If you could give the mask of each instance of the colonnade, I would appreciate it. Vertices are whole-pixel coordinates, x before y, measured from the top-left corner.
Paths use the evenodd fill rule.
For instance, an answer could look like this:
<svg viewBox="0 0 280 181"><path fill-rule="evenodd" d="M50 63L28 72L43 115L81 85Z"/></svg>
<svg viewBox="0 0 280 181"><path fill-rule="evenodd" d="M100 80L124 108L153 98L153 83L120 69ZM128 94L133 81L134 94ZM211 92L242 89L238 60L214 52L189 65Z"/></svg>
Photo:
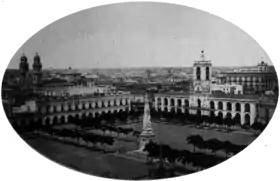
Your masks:
<svg viewBox="0 0 280 181"><path fill-rule="evenodd" d="M79 101L81 100L73 101L53 102L43 103L39 104L37 108L37 112L40 114L50 114L58 112L66 112L79 110L83 110L101 108L113 107L124 106L129 106L130 108L131 100L128 98L124 98L122 99L109 99L101 100L103 99L95 100L85 100Z"/></svg>
<svg viewBox="0 0 280 181"><path fill-rule="evenodd" d="M154 106L156 111L161 110L159 111L169 112L191 114L195 114L211 116L215 115L216 116L220 116L223 118L229 117L233 119L236 115L241 124L253 124L257 116L256 110L257 108L257 104L255 101L245 100L213 98L209 97L206 101L198 98L192 102L192 97L167 97L161 96L163 97L156 96L155 99Z"/></svg>
<svg viewBox="0 0 280 181"><path fill-rule="evenodd" d="M16 124L17 125L29 125L33 123L37 123L43 125L49 125L63 123L68 123L69 119L72 118L81 119L92 118L96 118L100 116L109 115L115 115L119 113L125 112L129 112L130 108L127 106L118 106L120 107L115 107L101 108L85 110L78 110L70 112L63 112L55 113L47 115L39 115L27 117L17 118L11 119L11 122Z"/></svg>

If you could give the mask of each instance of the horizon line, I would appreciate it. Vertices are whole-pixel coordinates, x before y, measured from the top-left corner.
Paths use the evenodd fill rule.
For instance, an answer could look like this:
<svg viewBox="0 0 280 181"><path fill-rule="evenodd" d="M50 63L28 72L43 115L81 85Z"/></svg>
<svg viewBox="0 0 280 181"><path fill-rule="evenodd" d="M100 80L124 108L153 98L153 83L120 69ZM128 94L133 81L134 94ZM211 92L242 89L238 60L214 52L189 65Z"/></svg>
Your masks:
<svg viewBox="0 0 280 181"><path fill-rule="evenodd" d="M133 67L109 67L91 68L73 68L74 67L68 66L71 67L71 69L67 68L55 68L51 67L47 68L42 68L42 70L96 70L113 69L146 69L163 68L193 68L193 66L157 66L145 67L147 66L140 67L142 66L136 67L137 66ZM255 67L258 65L246 65L244 66L211 66L214 68L229 68L246 67ZM6 70L18 70L18 68L6 68ZM272 65L268 64L269 67L274 67L274 65Z"/></svg>

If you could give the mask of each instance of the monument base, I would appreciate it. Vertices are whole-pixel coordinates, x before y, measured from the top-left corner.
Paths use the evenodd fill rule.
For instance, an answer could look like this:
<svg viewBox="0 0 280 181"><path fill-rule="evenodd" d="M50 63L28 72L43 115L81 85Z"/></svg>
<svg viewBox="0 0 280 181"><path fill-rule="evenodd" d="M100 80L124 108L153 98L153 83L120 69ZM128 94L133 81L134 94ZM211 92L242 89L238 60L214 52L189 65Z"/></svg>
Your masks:
<svg viewBox="0 0 280 181"><path fill-rule="evenodd" d="M140 137L154 137L155 135L153 131L154 130L145 130L141 132Z"/></svg>
<svg viewBox="0 0 280 181"><path fill-rule="evenodd" d="M139 142L140 144L138 152L139 151L145 152L144 151L145 145L154 140L155 136L155 135L152 130L145 130L140 134L139 139L140 139Z"/></svg>
<svg viewBox="0 0 280 181"><path fill-rule="evenodd" d="M146 151L144 151L146 144L154 140L155 136L155 135L152 130L144 130L139 136L139 149L127 152L126 151L126 156L132 158L146 162L148 162L148 152Z"/></svg>

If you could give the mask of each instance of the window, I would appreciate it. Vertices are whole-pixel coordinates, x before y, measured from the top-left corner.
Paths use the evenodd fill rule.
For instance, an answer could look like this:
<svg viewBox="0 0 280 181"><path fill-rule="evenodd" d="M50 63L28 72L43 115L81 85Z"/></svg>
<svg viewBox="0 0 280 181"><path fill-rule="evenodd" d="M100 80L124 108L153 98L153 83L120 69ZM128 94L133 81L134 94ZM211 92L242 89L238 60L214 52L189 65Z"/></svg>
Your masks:
<svg viewBox="0 0 280 181"><path fill-rule="evenodd" d="M199 98L197 101L197 105L200 109L201 105L201 100Z"/></svg>
<svg viewBox="0 0 280 181"><path fill-rule="evenodd" d="M250 112L250 105L251 104L247 103L245 105L245 112Z"/></svg>
<svg viewBox="0 0 280 181"><path fill-rule="evenodd" d="M209 74L209 67L206 67L206 80L209 80L210 75Z"/></svg>
<svg viewBox="0 0 280 181"><path fill-rule="evenodd" d="M197 67L196 73L197 79L198 80L200 80L200 76L201 72L200 71L200 67Z"/></svg>
<svg viewBox="0 0 280 181"><path fill-rule="evenodd" d="M218 108L221 110L223 110L223 103L222 102L218 102Z"/></svg>

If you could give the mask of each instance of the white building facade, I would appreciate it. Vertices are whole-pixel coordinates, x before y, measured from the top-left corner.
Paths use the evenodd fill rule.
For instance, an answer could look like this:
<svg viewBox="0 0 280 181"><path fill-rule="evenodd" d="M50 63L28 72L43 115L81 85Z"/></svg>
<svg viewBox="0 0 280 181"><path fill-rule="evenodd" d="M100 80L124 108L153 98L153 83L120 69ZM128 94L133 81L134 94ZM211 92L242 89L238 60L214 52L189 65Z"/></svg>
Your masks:
<svg viewBox="0 0 280 181"><path fill-rule="evenodd" d="M187 114L191 114L213 116L219 116L223 118L236 118L242 125L247 124L252 124L256 121L257 115L256 111L257 107L258 99L256 96L246 96L242 95L243 91L242 86L225 84L226 85L212 85L212 65L211 60L206 60L202 50L200 60L195 61L193 65L193 90L188 93L163 93L155 95L155 100L154 105L156 111L161 111L178 113L179 112ZM225 94L215 94L213 90L221 90ZM233 94L229 94L233 89L234 89Z"/></svg>
<svg viewBox="0 0 280 181"><path fill-rule="evenodd" d="M243 94L243 89L242 85L234 84L213 84L212 82L211 87L211 92L214 91L221 91L225 93L226 94Z"/></svg>

